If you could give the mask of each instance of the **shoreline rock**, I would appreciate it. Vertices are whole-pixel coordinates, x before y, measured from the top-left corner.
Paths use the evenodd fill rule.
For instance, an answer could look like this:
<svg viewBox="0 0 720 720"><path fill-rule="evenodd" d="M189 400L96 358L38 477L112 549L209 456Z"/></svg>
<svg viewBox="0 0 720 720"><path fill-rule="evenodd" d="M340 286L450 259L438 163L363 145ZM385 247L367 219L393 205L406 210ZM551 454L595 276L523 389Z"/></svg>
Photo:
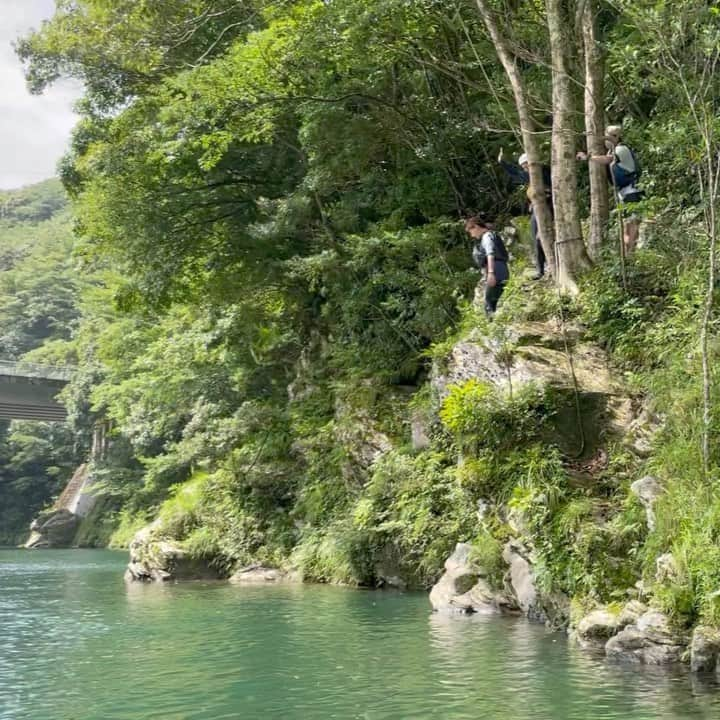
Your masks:
<svg viewBox="0 0 720 720"><path fill-rule="evenodd" d="M79 516L64 508L50 510L40 514L33 521L30 527L31 535L24 547L29 549L52 548L64 548L71 547L81 521Z"/></svg>
<svg viewBox="0 0 720 720"><path fill-rule="evenodd" d="M176 580L213 580L222 578L220 573L206 562L200 559L190 557L179 543L160 537L160 522L156 521L137 532L130 544L130 558L125 575L126 582L164 582Z"/></svg>
<svg viewBox="0 0 720 720"><path fill-rule="evenodd" d="M717 672L720 668L720 629L699 625L694 628L690 648L690 663L692 672Z"/></svg>
<svg viewBox="0 0 720 720"><path fill-rule="evenodd" d="M302 583L302 575L297 571L285 571L278 568L270 567L257 564L237 569L229 579L230 583L238 585L254 585L268 583Z"/></svg>
<svg viewBox="0 0 720 720"><path fill-rule="evenodd" d="M688 638L673 628L669 619L664 613L656 610L647 610L636 622L629 625L608 641L605 646L606 657L621 662L654 665L663 665L683 662L688 644Z"/></svg>
<svg viewBox="0 0 720 720"><path fill-rule="evenodd" d="M471 546L466 543L458 543L454 551L445 562L445 572L431 590L429 598L435 612L453 612L467 614L500 614L504 613L519 614L519 609L514 600L505 593L493 591L486 579L488 573L470 560Z"/></svg>

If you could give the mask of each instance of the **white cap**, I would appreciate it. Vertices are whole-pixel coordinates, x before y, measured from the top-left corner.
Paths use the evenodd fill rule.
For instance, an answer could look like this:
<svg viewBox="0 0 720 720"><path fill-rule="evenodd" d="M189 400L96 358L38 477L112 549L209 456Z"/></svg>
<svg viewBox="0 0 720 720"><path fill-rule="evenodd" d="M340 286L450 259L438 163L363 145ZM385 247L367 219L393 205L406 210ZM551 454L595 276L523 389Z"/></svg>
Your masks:
<svg viewBox="0 0 720 720"><path fill-rule="evenodd" d="M519 156L518 161L518 165L522 166L524 164L528 163L528 156L525 152Z"/></svg>

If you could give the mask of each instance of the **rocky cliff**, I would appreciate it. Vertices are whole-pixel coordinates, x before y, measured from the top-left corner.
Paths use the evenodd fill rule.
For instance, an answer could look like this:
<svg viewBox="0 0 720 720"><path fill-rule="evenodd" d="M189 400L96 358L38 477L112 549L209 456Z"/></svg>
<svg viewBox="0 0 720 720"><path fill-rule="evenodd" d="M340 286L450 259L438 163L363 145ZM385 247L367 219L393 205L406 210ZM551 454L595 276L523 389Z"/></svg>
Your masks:
<svg viewBox="0 0 720 720"><path fill-rule="evenodd" d="M25 545L26 548L61 548L73 546L76 535L83 519L91 513L97 502L97 496L93 490L93 480L88 463L79 466L52 508L38 515L33 521L30 528L31 534Z"/></svg>

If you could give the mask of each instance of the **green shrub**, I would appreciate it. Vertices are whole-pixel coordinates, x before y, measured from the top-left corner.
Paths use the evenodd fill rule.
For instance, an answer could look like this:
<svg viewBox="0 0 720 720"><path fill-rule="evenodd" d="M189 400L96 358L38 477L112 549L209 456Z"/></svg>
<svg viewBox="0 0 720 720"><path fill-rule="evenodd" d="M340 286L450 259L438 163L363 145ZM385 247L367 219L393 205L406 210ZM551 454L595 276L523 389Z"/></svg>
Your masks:
<svg viewBox="0 0 720 720"><path fill-rule="evenodd" d="M498 453L525 444L537 436L544 423L552 413L547 394L543 389L531 383L524 384L512 396L504 394L489 384L473 378L460 385L452 385L440 411L440 418L447 429L454 434L462 452L470 452L477 455L484 447Z"/></svg>
<svg viewBox="0 0 720 720"><path fill-rule="evenodd" d="M372 559L373 555L367 533L355 527L346 520L337 522L324 529L314 529L305 533L292 553L291 560L292 565L298 568L306 580L354 585L371 585L374 581Z"/></svg>
<svg viewBox="0 0 720 720"><path fill-rule="evenodd" d="M132 513L129 509L125 508L120 511L117 515L117 526L109 539L108 546L117 549L127 549L136 533L151 522L153 518L152 512L149 508L145 510Z"/></svg>
<svg viewBox="0 0 720 720"><path fill-rule="evenodd" d="M434 452L426 452L413 456L395 452L386 453L374 466L372 475L356 504L353 514L354 527L366 533L376 556L382 555L387 548L392 548L402 567L413 582L422 586L430 585L441 571L444 561L458 540L469 539L474 535L476 522L475 507L478 498L464 491L456 477L455 466L449 464L444 455Z"/></svg>
<svg viewBox="0 0 720 720"><path fill-rule="evenodd" d="M502 588L504 576L507 570L507 565L503 558L503 543L487 528L482 528L478 535L473 539L471 554L471 560L484 570L487 574L486 579L493 588Z"/></svg>

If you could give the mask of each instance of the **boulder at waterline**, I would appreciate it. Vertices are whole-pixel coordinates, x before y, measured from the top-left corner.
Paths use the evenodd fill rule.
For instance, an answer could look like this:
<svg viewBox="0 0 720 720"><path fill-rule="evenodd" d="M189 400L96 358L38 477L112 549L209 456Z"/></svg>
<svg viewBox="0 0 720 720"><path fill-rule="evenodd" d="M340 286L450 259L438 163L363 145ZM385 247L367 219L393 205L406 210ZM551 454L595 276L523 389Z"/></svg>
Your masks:
<svg viewBox="0 0 720 720"><path fill-rule="evenodd" d="M720 669L719 663L720 659L720 629L700 625L694 629L691 644L691 652L690 659L692 672L699 672L716 671Z"/></svg>
<svg viewBox="0 0 720 720"><path fill-rule="evenodd" d="M619 621L619 614L610 611L604 608L600 608L592 611L581 619L573 633L573 637L582 645L604 643L621 629Z"/></svg>
<svg viewBox="0 0 720 720"><path fill-rule="evenodd" d="M625 628L606 643L605 648L607 657L621 662L639 663L653 665L661 665L681 662L687 649L688 638L673 628L668 617L658 610L649 610L634 623Z"/></svg>
<svg viewBox="0 0 720 720"><path fill-rule="evenodd" d="M238 569L229 579L232 584L255 584L289 582L302 582L301 574L296 571L286 571L276 568L255 564Z"/></svg>
<svg viewBox="0 0 720 720"><path fill-rule="evenodd" d="M445 572L431 590L429 599L435 611L490 614L505 612L517 612L518 608L513 599L504 593L493 590L487 580L487 573L470 559L471 547L468 543L458 543L454 551L445 562Z"/></svg>
<svg viewBox="0 0 720 720"><path fill-rule="evenodd" d="M125 575L127 581L159 581L205 579L218 579L221 575L204 560L192 557L178 542L162 537L160 523L156 521L138 532L130 544L130 560Z"/></svg>
<svg viewBox="0 0 720 720"><path fill-rule="evenodd" d="M82 518L64 508L60 508L42 513L31 523L31 536L25 545L26 548L59 548L71 546Z"/></svg>

